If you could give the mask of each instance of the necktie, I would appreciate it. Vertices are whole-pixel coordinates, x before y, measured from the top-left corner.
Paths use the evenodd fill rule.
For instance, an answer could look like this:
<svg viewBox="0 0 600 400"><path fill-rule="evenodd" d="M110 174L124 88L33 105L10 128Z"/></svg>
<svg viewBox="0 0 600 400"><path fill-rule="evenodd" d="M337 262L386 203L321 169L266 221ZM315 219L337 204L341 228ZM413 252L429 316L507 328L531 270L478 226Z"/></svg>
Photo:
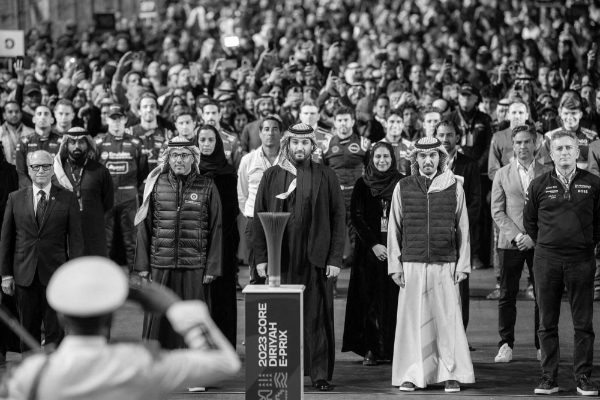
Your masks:
<svg viewBox="0 0 600 400"><path fill-rule="evenodd" d="M38 227L42 227L41 226L46 209L47 204L45 191L42 190L38 193L40 194L40 198L38 202L36 215L36 219L38 224Z"/></svg>

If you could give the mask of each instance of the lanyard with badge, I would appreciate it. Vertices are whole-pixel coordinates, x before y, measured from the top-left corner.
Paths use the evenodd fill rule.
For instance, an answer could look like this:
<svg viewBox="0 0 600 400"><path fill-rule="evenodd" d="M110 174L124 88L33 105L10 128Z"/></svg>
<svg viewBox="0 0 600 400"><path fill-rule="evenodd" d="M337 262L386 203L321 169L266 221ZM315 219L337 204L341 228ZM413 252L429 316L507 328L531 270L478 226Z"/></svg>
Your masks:
<svg viewBox="0 0 600 400"><path fill-rule="evenodd" d="M381 219L381 232L383 233L387 233L388 231L388 215L387 211L388 207L388 202L382 198L381 202L383 211Z"/></svg>
<svg viewBox="0 0 600 400"><path fill-rule="evenodd" d="M472 147L474 142L474 137L473 132L475 125L475 121L476 119L474 115L470 128L469 128L467 123L461 112L460 113L460 109L458 113L461 120L462 129L465 134L461 135L461 147L467 146Z"/></svg>
<svg viewBox="0 0 600 400"><path fill-rule="evenodd" d="M86 158L80 172L79 177L77 177L75 173L75 169L73 165L70 161L68 161L70 165L70 172L74 183L73 188L80 206L80 211L83 211L83 206L81 196L81 182L88 159Z"/></svg>

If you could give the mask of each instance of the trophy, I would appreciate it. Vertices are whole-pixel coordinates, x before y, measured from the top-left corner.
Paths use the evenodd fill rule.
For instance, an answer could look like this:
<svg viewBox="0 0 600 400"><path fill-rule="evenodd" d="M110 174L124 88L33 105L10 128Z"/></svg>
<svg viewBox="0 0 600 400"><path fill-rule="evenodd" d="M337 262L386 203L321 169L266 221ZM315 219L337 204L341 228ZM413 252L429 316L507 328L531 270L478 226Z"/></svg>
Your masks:
<svg viewBox="0 0 600 400"><path fill-rule="evenodd" d="M282 241L284 230L290 215L290 213L284 212L263 212L258 214L259 217L264 229L267 242L268 258L268 275L269 287L280 287L281 281L281 253Z"/></svg>

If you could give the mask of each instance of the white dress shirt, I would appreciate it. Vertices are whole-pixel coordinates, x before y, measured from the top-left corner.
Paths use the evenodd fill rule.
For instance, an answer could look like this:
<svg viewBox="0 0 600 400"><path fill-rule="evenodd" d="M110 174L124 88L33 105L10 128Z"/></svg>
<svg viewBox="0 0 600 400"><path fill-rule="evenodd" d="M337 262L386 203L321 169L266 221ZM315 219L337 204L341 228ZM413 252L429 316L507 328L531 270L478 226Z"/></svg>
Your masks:
<svg viewBox="0 0 600 400"><path fill-rule="evenodd" d="M262 146L243 156L241 160L238 172L238 180L237 187L239 208L245 217L254 218L254 208L255 200L259 185L263 175L266 170L279 162L279 154L272 165L269 160L265 155Z"/></svg>
<svg viewBox="0 0 600 400"><path fill-rule="evenodd" d="M46 202L49 203L51 187L51 181L49 184L42 188L37 187L35 184L32 185L33 189L33 200L34 212L37 217L37 206L39 201L41 197L40 192L43 190L45 193L46 198Z"/></svg>
<svg viewBox="0 0 600 400"><path fill-rule="evenodd" d="M517 169L519 173L520 178L522 187L525 193L527 192L529 185L534 178L534 165L535 161L534 159L528 167L523 166L517 159Z"/></svg>

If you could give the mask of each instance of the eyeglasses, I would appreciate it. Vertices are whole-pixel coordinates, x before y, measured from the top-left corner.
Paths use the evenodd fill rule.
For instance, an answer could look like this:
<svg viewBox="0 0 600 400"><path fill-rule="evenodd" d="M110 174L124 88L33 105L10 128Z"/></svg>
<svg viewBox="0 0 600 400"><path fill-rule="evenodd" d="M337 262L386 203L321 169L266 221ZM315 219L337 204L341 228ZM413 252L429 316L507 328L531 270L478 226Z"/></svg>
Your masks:
<svg viewBox="0 0 600 400"><path fill-rule="evenodd" d="M52 168L52 164L42 164L38 165L30 165L29 168L34 171L39 171L41 167L43 170L44 171L48 171Z"/></svg>
<svg viewBox="0 0 600 400"><path fill-rule="evenodd" d="M170 158L174 160L180 159L183 161L187 161L190 156L191 158L191 154L187 153L178 154L174 153L176 154L170 154Z"/></svg>

